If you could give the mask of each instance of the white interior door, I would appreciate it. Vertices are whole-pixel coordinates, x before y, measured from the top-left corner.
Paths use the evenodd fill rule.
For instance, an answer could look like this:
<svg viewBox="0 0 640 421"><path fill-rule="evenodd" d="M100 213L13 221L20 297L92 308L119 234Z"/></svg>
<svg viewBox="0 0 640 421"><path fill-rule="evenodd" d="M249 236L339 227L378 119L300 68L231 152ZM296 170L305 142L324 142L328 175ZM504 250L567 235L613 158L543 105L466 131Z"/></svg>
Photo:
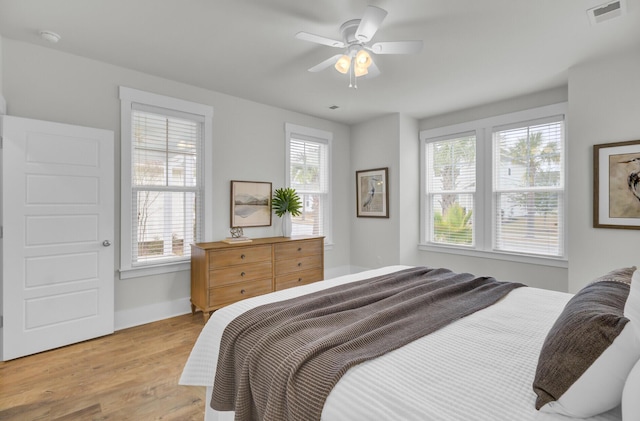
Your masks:
<svg viewBox="0 0 640 421"><path fill-rule="evenodd" d="M3 227L2 304L3 319L1 360L7 360L112 333L114 329L114 255L112 243L114 234L113 178L114 168L113 132L104 130L6 116L2 116L2 223Z"/></svg>

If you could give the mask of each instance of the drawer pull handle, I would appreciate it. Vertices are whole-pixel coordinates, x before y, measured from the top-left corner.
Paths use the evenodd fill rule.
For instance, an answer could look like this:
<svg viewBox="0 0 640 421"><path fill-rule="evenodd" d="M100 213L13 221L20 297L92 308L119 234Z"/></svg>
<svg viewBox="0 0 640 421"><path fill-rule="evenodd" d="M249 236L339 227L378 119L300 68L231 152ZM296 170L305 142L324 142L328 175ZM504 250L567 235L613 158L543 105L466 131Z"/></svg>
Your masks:
<svg viewBox="0 0 640 421"><path fill-rule="evenodd" d="M240 257L241 259L245 259L245 255L243 253Z"/></svg>
<svg viewBox="0 0 640 421"><path fill-rule="evenodd" d="M296 250L300 252L301 250L302 252L302 248L300 247Z"/></svg>
<svg viewBox="0 0 640 421"><path fill-rule="evenodd" d="M242 294L245 294L245 289L243 289L239 292Z"/></svg>
<svg viewBox="0 0 640 421"><path fill-rule="evenodd" d="M241 272L241 277L244 277L245 276L245 272Z"/></svg>
<svg viewBox="0 0 640 421"><path fill-rule="evenodd" d="M298 267L301 267L302 265L302 264L300 261L298 264Z"/></svg>
<svg viewBox="0 0 640 421"><path fill-rule="evenodd" d="M302 278L298 278L298 282L301 282L302 280Z"/></svg>

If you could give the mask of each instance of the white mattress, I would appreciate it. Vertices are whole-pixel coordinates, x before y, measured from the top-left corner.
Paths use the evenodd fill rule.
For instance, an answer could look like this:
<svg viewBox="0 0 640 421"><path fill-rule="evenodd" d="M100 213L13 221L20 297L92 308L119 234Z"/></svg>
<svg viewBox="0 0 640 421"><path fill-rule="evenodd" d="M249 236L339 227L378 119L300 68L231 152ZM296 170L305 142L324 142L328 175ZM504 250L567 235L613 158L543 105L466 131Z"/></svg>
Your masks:
<svg viewBox="0 0 640 421"><path fill-rule="evenodd" d="M327 421L394 420L559 421L568 421L567 417L540 413L534 408L535 396L532 386L539 351L548 331L570 298L570 294L532 288L518 288L498 303L454 323L434 333L378 358L353 367L342 377L328 397L321 418ZM194 347L182 373L180 385L207 386L206 421L233 420L233 412L220 413L208 407L219 350L218 345L224 328L234 317L255 306L286 299L349 282L399 270L407 266L390 266L247 299L216 311L204 328ZM593 421L622 420L619 407L609 412L586 420Z"/></svg>

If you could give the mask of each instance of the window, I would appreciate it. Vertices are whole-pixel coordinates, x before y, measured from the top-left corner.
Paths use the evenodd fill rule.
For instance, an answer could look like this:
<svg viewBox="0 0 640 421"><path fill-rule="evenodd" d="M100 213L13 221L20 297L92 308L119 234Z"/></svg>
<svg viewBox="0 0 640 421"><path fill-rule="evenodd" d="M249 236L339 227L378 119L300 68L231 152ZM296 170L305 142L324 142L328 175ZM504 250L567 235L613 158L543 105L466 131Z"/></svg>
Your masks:
<svg viewBox="0 0 640 421"><path fill-rule="evenodd" d="M286 137L286 165L287 169L286 180L287 186L295 189L299 195L303 203L302 211L300 216L292 218L292 235L312 235L325 236L325 244L331 244L330 223L331 195L330 180L330 162L332 133L315 129L308 128L287 123L285 127Z"/></svg>
<svg viewBox="0 0 640 421"><path fill-rule="evenodd" d="M427 174L427 196L426 203L430 210L429 241L434 243L473 246L474 242L473 228L474 224L474 210L476 199L476 134L468 134L453 137L434 140L426 144Z"/></svg>
<svg viewBox="0 0 640 421"><path fill-rule="evenodd" d="M423 195L421 205L422 224L421 249L434 250L562 266L566 264L565 235L565 124L566 104L559 104L492 118L421 132Z"/></svg>
<svg viewBox="0 0 640 421"><path fill-rule="evenodd" d="M495 212L494 230L494 248L497 250L553 256L562 256L564 201L564 169L563 160L564 138L563 121L558 117L548 122L538 122L523 126L495 129L493 133L494 169L493 195Z"/></svg>
<svg viewBox="0 0 640 421"><path fill-rule="evenodd" d="M206 139L210 139L212 111L211 107L121 87L122 146L121 278L157 273L160 265L163 272L188 269L190 260L190 244L203 239L206 196L205 183L205 167L211 167L203 160Z"/></svg>

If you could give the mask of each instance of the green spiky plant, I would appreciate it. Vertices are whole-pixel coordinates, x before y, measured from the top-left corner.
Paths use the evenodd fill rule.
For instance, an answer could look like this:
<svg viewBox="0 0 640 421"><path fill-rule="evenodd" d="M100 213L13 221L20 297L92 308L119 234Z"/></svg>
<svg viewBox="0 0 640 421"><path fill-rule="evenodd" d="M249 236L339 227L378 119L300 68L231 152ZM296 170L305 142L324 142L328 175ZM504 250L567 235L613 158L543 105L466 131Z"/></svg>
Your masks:
<svg viewBox="0 0 640 421"><path fill-rule="evenodd" d="M443 216L440 212L436 212L434 216L434 232L436 241L442 243L472 245L472 228L470 223L472 214L471 210L467 211L457 203L453 203Z"/></svg>
<svg viewBox="0 0 640 421"><path fill-rule="evenodd" d="M287 212L291 214L291 216L298 216L301 214L302 204L301 200L294 188L279 188L274 191L272 202L272 208L274 212L278 217L282 217Z"/></svg>

